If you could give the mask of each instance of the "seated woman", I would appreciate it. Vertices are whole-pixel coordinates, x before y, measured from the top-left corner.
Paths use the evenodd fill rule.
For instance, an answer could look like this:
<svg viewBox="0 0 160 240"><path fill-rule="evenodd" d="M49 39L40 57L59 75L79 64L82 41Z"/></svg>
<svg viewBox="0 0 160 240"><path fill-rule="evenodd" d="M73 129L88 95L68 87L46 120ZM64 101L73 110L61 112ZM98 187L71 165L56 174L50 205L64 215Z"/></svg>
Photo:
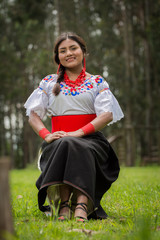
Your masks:
<svg viewBox="0 0 160 240"><path fill-rule="evenodd" d="M47 194L52 203L57 207L60 199L59 214L58 219L62 221L71 217L71 210L76 220L84 222L86 220L91 218L98 219L102 219L108 217L100 204L101 198L111 185L117 179L119 172L119 165L118 160L115 154L107 140L99 130L108 125L118 121L123 117L122 111L116 99L111 92L107 83L101 76L89 74L86 70L85 62L86 48L84 40L74 33L63 33L56 41L54 50L55 56L55 62L59 65L57 74L51 74L47 76L41 81L39 86L31 95L25 103L26 112L29 117L29 122L33 129L41 138L45 140L42 145L42 153L39 162L41 173L36 183L36 185L39 190L38 197L39 209L44 212L48 212L48 207L44 205ZM46 114L51 117L52 127L52 132L47 130L42 121L43 118Z"/></svg>

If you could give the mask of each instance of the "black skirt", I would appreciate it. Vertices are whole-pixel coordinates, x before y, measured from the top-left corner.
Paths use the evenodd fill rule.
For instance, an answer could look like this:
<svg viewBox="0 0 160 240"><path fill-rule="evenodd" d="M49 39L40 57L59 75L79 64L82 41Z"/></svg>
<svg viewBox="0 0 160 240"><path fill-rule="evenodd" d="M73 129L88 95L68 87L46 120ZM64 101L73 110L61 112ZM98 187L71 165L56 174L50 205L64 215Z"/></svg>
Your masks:
<svg viewBox="0 0 160 240"><path fill-rule="evenodd" d="M56 204L59 199L59 195L57 189L60 184L67 184L73 187L73 190L77 189L84 193L88 197L89 201L89 214L88 218L100 219L108 217L103 209L100 204L101 199L103 195L110 187L113 182L118 178L119 170L120 170L118 160L112 148L104 136L101 132L96 132L96 133L85 136L81 138L71 137L66 137L56 140L49 144L43 141L42 148L42 154L40 160L40 164L41 174L36 183L36 185L39 191L38 196L39 209L44 212L48 210L48 207L44 205L49 187L55 188L54 194L55 198L54 200ZM74 191L73 192L71 201L75 202L74 197Z"/></svg>

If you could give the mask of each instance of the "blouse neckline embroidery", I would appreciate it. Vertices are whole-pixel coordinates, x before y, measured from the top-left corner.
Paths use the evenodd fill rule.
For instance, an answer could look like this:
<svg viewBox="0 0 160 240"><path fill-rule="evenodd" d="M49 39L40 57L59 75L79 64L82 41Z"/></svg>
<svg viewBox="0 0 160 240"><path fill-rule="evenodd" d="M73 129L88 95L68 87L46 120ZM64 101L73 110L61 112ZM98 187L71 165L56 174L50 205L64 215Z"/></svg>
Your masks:
<svg viewBox="0 0 160 240"><path fill-rule="evenodd" d="M65 82L61 82L60 85L62 94L70 96L72 96L70 95L75 96L81 94L90 90L93 88L95 83L96 83L98 87L99 85L103 80L103 78L101 76L97 75L92 75L84 81L85 82L80 85L81 86L72 87L68 86Z"/></svg>

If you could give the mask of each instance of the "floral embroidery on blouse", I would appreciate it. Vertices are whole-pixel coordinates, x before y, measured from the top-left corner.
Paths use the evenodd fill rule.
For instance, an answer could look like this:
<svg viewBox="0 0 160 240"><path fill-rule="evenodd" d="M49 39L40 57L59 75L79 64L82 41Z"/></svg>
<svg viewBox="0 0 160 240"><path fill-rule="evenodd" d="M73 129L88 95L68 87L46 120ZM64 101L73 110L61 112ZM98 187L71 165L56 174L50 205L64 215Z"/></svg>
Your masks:
<svg viewBox="0 0 160 240"><path fill-rule="evenodd" d="M46 82L50 82L49 81L53 80L53 75L48 75L44 78L42 79Z"/></svg>
<svg viewBox="0 0 160 240"><path fill-rule="evenodd" d="M61 92L66 95L70 95L75 96L81 94L79 93L83 93L93 88L94 84L94 82L92 80L93 76L89 77L91 78L85 80L83 84L80 86L75 86L75 88L71 87L68 86L65 82L61 82L60 86L61 88ZM97 76L94 80L97 84L98 87L101 82L102 84L103 78L101 76Z"/></svg>

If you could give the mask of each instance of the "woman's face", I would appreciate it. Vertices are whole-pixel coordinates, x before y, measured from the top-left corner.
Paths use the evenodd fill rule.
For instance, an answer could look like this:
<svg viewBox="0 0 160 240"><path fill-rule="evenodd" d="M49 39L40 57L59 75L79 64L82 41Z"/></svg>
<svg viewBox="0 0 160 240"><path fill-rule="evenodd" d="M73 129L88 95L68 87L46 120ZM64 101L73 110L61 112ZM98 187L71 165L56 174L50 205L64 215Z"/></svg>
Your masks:
<svg viewBox="0 0 160 240"><path fill-rule="evenodd" d="M59 45L58 52L58 56L61 64L66 68L73 68L77 67L82 66L83 56L84 58L82 50L79 44L75 41L70 39L66 39Z"/></svg>

